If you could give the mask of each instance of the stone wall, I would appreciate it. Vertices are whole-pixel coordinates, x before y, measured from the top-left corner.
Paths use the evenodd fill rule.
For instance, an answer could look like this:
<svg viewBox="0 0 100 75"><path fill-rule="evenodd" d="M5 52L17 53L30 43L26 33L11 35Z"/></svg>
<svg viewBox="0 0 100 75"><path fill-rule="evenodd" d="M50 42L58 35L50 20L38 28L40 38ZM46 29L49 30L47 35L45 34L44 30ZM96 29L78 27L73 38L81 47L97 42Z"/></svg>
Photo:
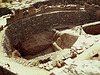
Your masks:
<svg viewBox="0 0 100 75"><path fill-rule="evenodd" d="M43 13L47 12L58 11L64 11L62 10L71 11L76 10L81 11L85 11L86 9L86 13L88 11L90 11L91 14L90 15L92 14L96 16L96 18L100 19L100 17L98 17L99 12L98 11L100 10L100 6L90 5L84 5L83 7L80 5L73 6L69 5L70 6L64 5L60 6L62 5L58 6L52 6L52 4L49 8L49 5L46 5L42 2L38 2L40 3L36 3L36 6L34 5L27 8L24 8L20 10L21 9L17 9L16 11L16 8L14 12L15 14L11 16L9 16L11 17L7 19L7 24L9 24L19 19L24 18L29 16ZM84 8L84 10L80 9L83 8Z"/></svg>
<svg viewBox="0 0 100 75"><path fill-rule="evenodd" d="M79 25L83 25L82 24L91 22L95 21L96 18L94 14L93 15L93 11L91 14L91 11L82 11L78 10L80 11L70 11L72 12L66 11L62 11L49 13L45 13L39 14L35 16L25 17L27 18L20 19L12 23L7 25L7 29L5 30L5 34L4 38L3 47L7 50L5 50L7 54L11 53L14 49L12 48L14 47L18 44L24 41L26 40L24 39L26 39L33 35L42 33L43 32L52 32L53 29L57 28L57 26L64 26L69 28L73 26ZM32 51L32 47L29 49L26 49L30 51L31 48ZM33 41L34 43L34 40L31 40L31 42ZM42 37L38 38L41 39L41 38ZM26 48L25 46L24 50ZM23 53L25 52L23 51L22 51ZM37 52L39 49L36 51ZM48 44L50 44L49 42ZM21 49L23 49L22 47ZM32 55L32 52L31 53Z"/></svg>
<svg viewBox="0 0 100 75"><path fill-rule="evenodd" d="M15 10L13 15L8 18L7 19L7 25L3 27L7 27L7 30L6 28L5 33L3 41L3 47L5 51L8 55L12 53L13 50L14 52L14 48L19 44L22 45L22 42L26 40L27 38L29 39L31 39L36 36L30 37L30 36L38 34L42 33L46 34L47 37L47 34L50 33L50 36L52 36L53 31L51 30L56 29L60 30L59 29L64 27L65 28L70 28L77 25L81 25L87 23L93 22L99 20L100 17L98 17L99 13L96 9L100 9L100 7L95 8L95 6L92 11L92 7L94 7L89 5L88 8L86 4L84 8L85 9L79 9L84 7L80 6L82 5L78 5L74 6L75 7L68 5L52 6L53 4L45 6L46 3L50 3L50 2L46 1L42 2L39 2L35 4L32 5L34 6L31 6L27 8L26 8ZM21 47L22 51L20 49L19 52L23 52L23 47ZM52 42L49 43L49 40L48 43L45 43L47 44L51 44ZM43 33L45 32L49 32L48 33ZM45 46L45 44L43 44L43 46ZM44 47L42 49L46 49ZM37 45L36 49L38 47ZM39 48L38 50L36 52L38 52ZM34 52L30 52L32 53L34 53ZM51 4L52 3L54 2L51 2ZM35 40L30 40L33 41ZM27 43L26 41L25 43ZM30 51L30 49L28 50ZM47 49L47 46L46 47Z"/></svg>

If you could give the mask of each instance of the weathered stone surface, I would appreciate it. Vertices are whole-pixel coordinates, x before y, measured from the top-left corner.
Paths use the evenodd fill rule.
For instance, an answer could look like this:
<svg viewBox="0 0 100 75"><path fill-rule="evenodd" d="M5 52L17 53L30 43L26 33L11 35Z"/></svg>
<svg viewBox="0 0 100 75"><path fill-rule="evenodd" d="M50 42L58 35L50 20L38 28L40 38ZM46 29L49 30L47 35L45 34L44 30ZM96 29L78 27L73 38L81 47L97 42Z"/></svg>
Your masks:
<svg viewBox="0 0 100 75"><path fill-rule="evenodd" d="M73 30L70 30L70 34L69 31L65 30L65 31L60 32L60 37L58 37L57 42L56 40L57 45L63 49L67 48L71 48L74 43L75 43L79 36L77 33L77 35L72 32L71 31Z"/></svg>
<svg viewBox="0 0 100 75"><path fill-rule="evenodd" d="M53 41L52 37L54 33L52 32L44 32L42 33L36 34L32 36L28 37L28 39L24 39L23 43L22 41L21 44L21 45L23 49L22 51L24 55L28 55L31 54L29 55L33 54L38 53L48 48L49 46L50 48L50 46L53 42Z"/></svg>
<svg viewBox="0 0 100 75"><path fill-rule="evenodd" d="M69 65L73 63L74 61L70 58L69 58L64 61L65 63L65 64Z"/></svg>
<svg viewBox="0 0 100 75"><path fill-rule="evenodd" d="M41 14L34 16L33 16L19 20L8 25L6 31L5 29L5 34L3 44L4 49L7 54L10 55L16 46L19 45L22 47L20 48L18 48L20 53L22 53L24 50L25 49L21 46L26 39L27 39L27 41L32 39L32 35L35 36L35 34L39 36L42 36L37 34L41 34L43 31L43 33L47 31L48 32L52 32L50 33L54 32L51 30L55 28L54 26L59 25L68 25L73 24L77 25L76 23L80 22L81 23L86 22L84 21L89 21L87 22L91 21L89 20L84 19L78 20L79 18L77 16L73 18L71 18L73 14L73 16L77 15L82 17L82 16L86 15L90 12L80 12L80 11L73 13L75 12L70 12L70 13L66 11L62 11L64 12L57 12L45 14ZM35 50L37 48L40 47L39 49L42 47L46 46L47 44L44 45L43 42L40 46L39 44L38 47L34 46L35 49L33 49L33 50L37 51L36 52L38 51ZM29 49L31 52L32 48L31 50L32 47ZM90 19L90 17L86 18L89 19ZM27 46L31 44L26 43L28 44ZM25 54L23 53L23 55L27 55ZM43 49L45 49L45 48L41 48ZM86 13L87 13L87 14L83 14ZM30 54L29 52L28 54Z"/></svg>
<svg viewBox="0 0 100 75"><path fill-rule="evenodd" d="M19 50L15 50L12 54L11 57L16 58L21 57L21 54L17 51Z"/></svg>
<svg viewBox="0 0 100 75"><path fill-rule="evenodd" d="M59 61L57 61L56 64L57 67L60 68L61 68L61 65Z"/></svg>
<svg viewBox="0 0 100 75"><path fill-rule="evenodd" d="M56 70L51 73L50 75L100 75L100 70L99 72L100 68L100 61L95 61L89 60L87 61L81 61L70 64L72 65L67 65L62 68Z"/></svg>
<svg viewBox="0 0 100 75"><path fill-rule="evenodd" d="M82 53L75 58L73 59L76 61L85 60L89 60L89 59L97 54L99 54L100 56L100 50L99 52L100 48L99 44L100 46L100 41L99 41L94 44L94 45L87 49Z"/></svg>
<svg viewBox="0 0 100 75"><path fill-rule="evenodd" d="M63 50L60 46L59 47L55 41L52 46L53 50L56 51Z"/></svg>
<svg viewBox="0 0 100 75"><path fill-rule="evenodd" d="M75 52L79 54L81 53L85 50L86 50L95 44L99 39L98 40L97 36L87 35L81 35L73 45L71 48L71 50L77 51Z"/></svg>

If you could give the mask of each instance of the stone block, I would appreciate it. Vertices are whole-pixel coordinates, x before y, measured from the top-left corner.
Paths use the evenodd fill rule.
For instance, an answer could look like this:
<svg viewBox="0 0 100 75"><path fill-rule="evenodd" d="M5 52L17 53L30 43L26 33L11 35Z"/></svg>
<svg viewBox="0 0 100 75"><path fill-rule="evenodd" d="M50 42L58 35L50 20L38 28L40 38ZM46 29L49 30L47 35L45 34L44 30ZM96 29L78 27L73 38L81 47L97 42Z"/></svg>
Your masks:
<svg viewBox="0 0 100 75"><path fill-rule="evenodd" d="M29 16L28 8L24 8L26 9L23 9L23 17L25 17Z"/></svg>
<svg viewBox="0 0 100 75"><path fill-rule="evenodd" d="M64 61L67 65L73 64L71 63L75 62L70 58L69 58Z"/></svg>
<svg viewBox="0 0 100 75"><path fill-rule="evenodd" d="M86 11L89 7L89 5L85 5L85 9Z"/></svg>
<svg viewBox="0 0 100 75"><path fill-rule="evenodd" d="M23 10L19 10L19 18L23 18Z"/></svg>
<svg viewBox="0 0 100 75"><path fill-rule="evenodd" d="M65 32L63 34L62 32L60 38L58 38L56 42L58 46L59 46L63 49L67 48L71 48L73 44L74 44L78 37L79 36L77 36L73 34L69 34Z"/></svg>
<svg viewBox="0 0 100 75"><path fill-rule="evenodd" d="M95 7L91 5L90 7L90 5L86 5L85 8L85 10L91 10L95 9Z"/></svg>
<svg viewBox="0 0 100 75"><path fill-rule="evenodd" d="M78 8L74 7L71 7L71 10L76 10Z"/></svg>
<svg viewBox="0 0 100 75"><path fill-rule="evenodd" d="M15 13L14 20L17 20L19 17L19 10L15 10Z"/></svg>
<svg viewBox="0 0 100 75"><path fill-rule="evenodd" d="M7 18L7 24L9 24L13 22L14 20L14 16L9 17L11 18Z"/></svg>
<svg viewBox="0 0 100 75"><path fill-rule="evenodd" d="M77 5L76 8L77 9L79 10L80 9L80 5Z"/></svg>
<svg viewBox="0 0 100 75"><path fill-rule="evenodd" d="M97 20L100 20L100 10L97 10L96 12Z"/></svg>
<svg viewBox="0 0 100 75"><path fill-rule="evenodd" d="M28 11L29 13L29 15L34 15L35 14L35 10L34 7L29 7Z"/></svg>

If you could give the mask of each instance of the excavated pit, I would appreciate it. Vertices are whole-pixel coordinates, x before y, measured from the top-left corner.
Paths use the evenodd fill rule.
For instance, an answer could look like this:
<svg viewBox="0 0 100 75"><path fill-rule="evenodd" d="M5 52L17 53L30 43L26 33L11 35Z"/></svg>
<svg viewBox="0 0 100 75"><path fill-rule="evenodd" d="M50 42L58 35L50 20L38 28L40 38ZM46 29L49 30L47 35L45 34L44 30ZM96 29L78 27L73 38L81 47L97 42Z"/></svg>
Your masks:
<svg viewBox="0 0 100 75"><path fill-rule="evenodd" d="M79 10L75 11L60 11L49 13L38 14L38 15L25 18L18 20L8 25L5 31L5 32L2 45L4 52L9 56L11 56L13 51L18 50L21 54L21 56L34 55L38 54L39 53L46 52L43 50L47 50L50 46L51 48L52 43L56 40L53 40L53 36L55 32L54 33L53 29L58 29L59 31L59 27L62 28L63 26L67 28L71 28L78 25L91 22L95 21L96 17L89 11L82 11ZM46 54L49 53L53 52L53 50L49 51L47 51Z"/></svg>
<svg viewBox="0 0 100 75"><path fill-rule="evenodd" d="M87 34L96 35L100 34L100 24L95 24L97 25L94 25L83 27L83 29Z"/></svg>

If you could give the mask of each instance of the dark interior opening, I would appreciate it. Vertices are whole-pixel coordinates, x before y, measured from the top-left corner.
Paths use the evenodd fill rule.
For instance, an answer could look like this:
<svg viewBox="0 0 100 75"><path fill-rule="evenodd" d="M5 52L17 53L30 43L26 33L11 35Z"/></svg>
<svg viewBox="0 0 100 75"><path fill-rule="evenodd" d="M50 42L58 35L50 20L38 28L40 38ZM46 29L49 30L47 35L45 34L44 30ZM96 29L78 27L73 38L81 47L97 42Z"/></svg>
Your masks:
<svg viewBox="0 0 100 75"><path fill-rule="evenodd" d="M100 34L100 24L96 24L98 25L94 25L83 27L83 29L87 34L96 35Z"/></svg>
<svg viewBox="0 0 100 75"><path fill-rule="evenodd" d="M38 61L42 64L43 64L49 61L51 61L50 58L46 58L48 59L40 60Z"/></svg>
<svg viewBox="0 0 100 75"><path fill-rule="evenodd" d="M99 54L97 54L92 57L99 57Z"/></svg>

